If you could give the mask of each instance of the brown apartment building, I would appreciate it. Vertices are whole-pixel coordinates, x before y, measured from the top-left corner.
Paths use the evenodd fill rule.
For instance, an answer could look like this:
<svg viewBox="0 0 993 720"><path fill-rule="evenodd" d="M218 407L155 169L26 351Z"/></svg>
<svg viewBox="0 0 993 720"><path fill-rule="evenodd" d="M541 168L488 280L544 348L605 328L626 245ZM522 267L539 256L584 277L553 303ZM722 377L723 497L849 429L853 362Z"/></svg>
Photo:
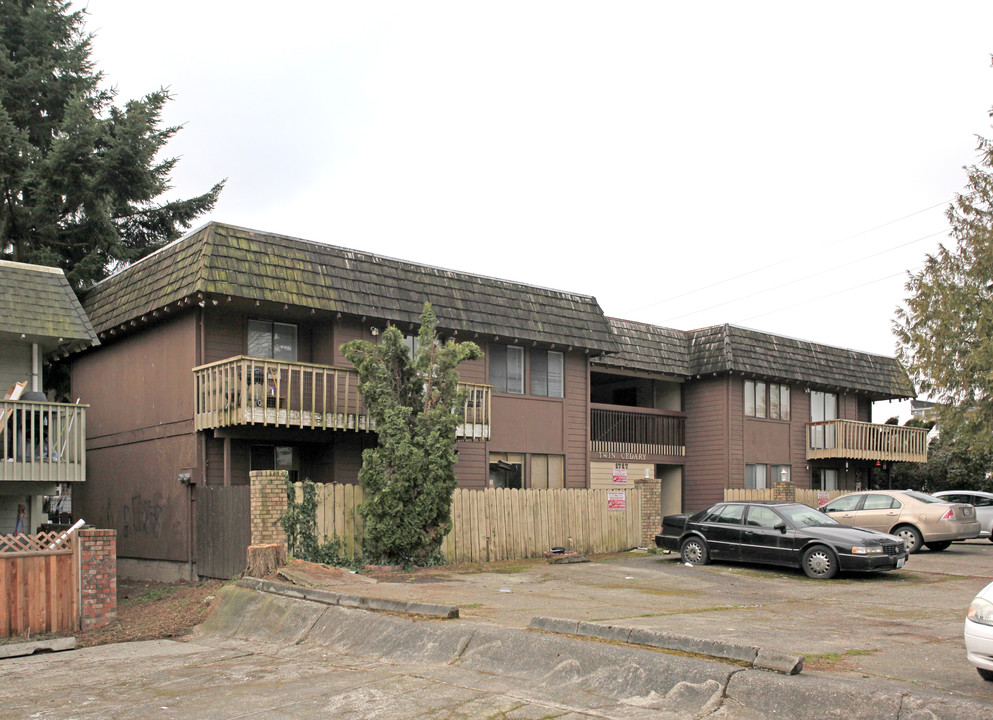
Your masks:
<svg viewBox="0 0 993 720"><path fill-rule="evenodd" d="M250 469L287 469L295 479L356 483L362 450L377 441L357 391L357 377L339 347L355 337L372 340L389 323L415 336L424 301L432 302L441 334L478 343L486 356L459 369L469 399L462 411L456 471L460 487L582 487L616 485L647 477L662 482L662 512L694 509L721 498L724 487L768 484L786 473L798 486L853 487L871 463L890 458L878 447L843 448L849 426L866 434L872 400L913 396L913 388L897 361L724 326L689 333L605 318L595 298L435 268L303 240L211 223L123 270L89 291L83 301L101 345L74 358L72 370L73 394L87 403L87 483L76 488L75 509L89 522L117 529L121 571L181 578L202 570L198 558L211 543L245 542L243 523L227 524L244 511L225 505L222 489L246 486Z"/></svg>

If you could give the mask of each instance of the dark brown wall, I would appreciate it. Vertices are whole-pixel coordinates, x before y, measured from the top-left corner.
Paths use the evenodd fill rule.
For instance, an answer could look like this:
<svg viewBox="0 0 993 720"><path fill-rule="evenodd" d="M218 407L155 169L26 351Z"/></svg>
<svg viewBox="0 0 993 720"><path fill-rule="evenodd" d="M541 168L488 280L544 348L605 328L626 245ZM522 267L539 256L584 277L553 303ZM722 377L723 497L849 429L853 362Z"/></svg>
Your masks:
<svg viewBox="0 0 993 720"><path fill-rule="evenodd" d="M688 512L694 512L722 499L728 471L728 379L724 377L695 380L687 383L684 392L686 418L686 458L683 493L683 509Z"/></svg>
<svg viewBox="0 0 993 720"><path fill-rule="evenodd" d="M193 379L191 370L196 365L196 339L195 312L189 312L120 341L107 340L93 352L74 359L72 369L72 394L91 406L87 412L87 482L74 488L74 511L89 523L118 531L118 553L124 557L188 561L189 546L189 489L177 481L179 470L197 467L193 421Z"/></svg>

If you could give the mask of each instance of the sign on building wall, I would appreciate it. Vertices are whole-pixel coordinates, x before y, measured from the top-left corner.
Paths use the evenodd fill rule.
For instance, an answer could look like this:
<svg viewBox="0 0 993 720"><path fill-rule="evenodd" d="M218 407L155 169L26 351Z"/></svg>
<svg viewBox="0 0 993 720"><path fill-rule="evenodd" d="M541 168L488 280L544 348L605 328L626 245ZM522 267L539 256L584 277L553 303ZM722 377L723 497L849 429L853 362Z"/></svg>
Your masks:
<svg viewBox="0 0 993 720"><path fill-rule="evenodd" d="M618 484L626 484L628 475L627 467L626 465L622 466L619 464L612 469L612 482Z"/></svg>
<svg viewBox="0 0 993 720"><path fill-rule="evenodd" d="M608 510L626 510L626 491L608 491L607 496L607 504Z"/></svg>

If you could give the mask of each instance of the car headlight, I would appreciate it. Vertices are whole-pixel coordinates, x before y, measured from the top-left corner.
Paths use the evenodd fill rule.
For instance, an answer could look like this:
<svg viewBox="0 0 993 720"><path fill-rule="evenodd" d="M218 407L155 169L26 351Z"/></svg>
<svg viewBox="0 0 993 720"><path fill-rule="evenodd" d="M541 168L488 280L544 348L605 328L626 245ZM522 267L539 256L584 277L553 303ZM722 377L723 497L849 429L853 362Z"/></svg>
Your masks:
<svg viewBox="0 0 993 720"><path fill-rule="evenodd" d="M856 546L852 547L852 554L880 554L884 552L883 548L880 546Z"/></svg>
<svg viewBox="0 0 993 720"><path fill-rule="evenodd" d="M976 623L991 626L993 626L993 603L984 599L976 597L970 604L967 615L968 619Z"/></svg>

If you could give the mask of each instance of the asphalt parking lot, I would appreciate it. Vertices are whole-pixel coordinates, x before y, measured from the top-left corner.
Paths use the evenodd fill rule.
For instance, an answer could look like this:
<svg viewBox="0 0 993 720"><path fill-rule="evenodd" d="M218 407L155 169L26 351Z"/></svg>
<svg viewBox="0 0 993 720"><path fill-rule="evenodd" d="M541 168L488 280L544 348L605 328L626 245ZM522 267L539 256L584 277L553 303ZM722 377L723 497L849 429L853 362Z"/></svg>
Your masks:
<svg viewBox="0 0 993 720"><path fill-rule="evenodd" d="M993 683L985 682L966 661L962 636L964 615L973 596L993 578L993 544L985 539L956 543L943 552L922 551L912 556L903 570L888 573L844 574L830 581L811 580L798 571L722 562L687 568L676 555L621 554L582 564L553 565L537 562L495 565L496 572L443 572L426 582L370 583L364 578L344 577L330 589L370 596L458 605L463 619L509 627L526 628L531 618L538 615L647 628L763 647L807 656L804 673L851 674L860 677L896 680L993 702Z"/></svg>

